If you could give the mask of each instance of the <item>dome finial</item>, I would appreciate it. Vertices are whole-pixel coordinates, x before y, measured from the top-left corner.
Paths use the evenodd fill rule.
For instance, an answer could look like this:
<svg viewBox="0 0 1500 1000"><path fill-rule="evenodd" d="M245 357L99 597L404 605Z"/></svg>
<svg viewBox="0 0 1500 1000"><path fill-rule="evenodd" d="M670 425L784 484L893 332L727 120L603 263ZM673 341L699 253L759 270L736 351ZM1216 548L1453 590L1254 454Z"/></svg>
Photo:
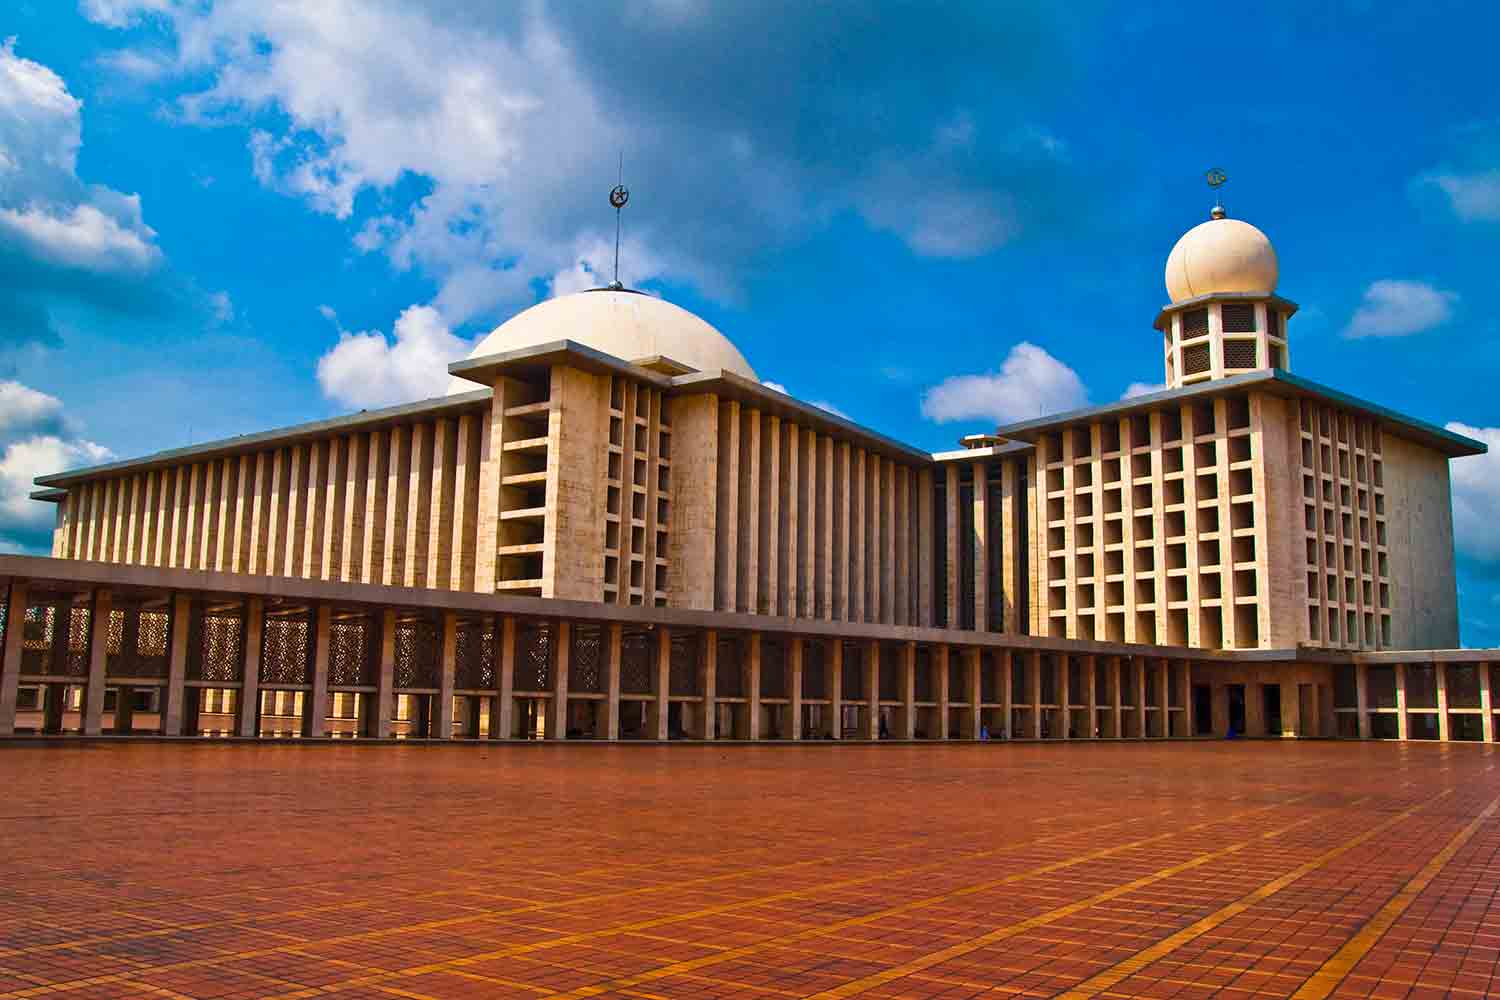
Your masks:
<svg viewBox="0 0 1500 1000"><path fill-rule="evenodd" d="M1226 217L1226 212L1222 204L1219 194L1219 188L1227 182L1227 175L1222 168L1215 167L1206 172L1205 179L1208 185L1215 191L1215 204L1210 214L1211 219L1218 220Z"/></svg>
<svg viewBox="0 0 1500 1000"><path fill-rule="evenodd" d="M614 270L613 279L608 287L613 290L623 290L624 286L619 279L619 255L621 236L621 211L629 200L629 191L623 183L623 150L619 158L619 182L611 191L609 197L610 204L616 209L617 226L614 261Z"/></svg>

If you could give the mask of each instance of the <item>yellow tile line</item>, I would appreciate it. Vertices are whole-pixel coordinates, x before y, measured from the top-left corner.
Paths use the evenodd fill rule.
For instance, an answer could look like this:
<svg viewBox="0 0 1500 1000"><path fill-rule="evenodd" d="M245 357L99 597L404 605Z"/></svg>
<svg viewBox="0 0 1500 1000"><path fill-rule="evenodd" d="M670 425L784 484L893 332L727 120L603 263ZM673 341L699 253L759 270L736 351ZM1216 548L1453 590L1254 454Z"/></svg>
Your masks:
<svg viewBox="0 0 1500 1000"><path fill-rule="evenodd" d="M339 989L368 984L399 976L416 976L435 971L450 971L472 964L533 953L604 937L732 912L935 869L948 868L955 859L884 871L873 874L690 911L543 941L511 946L469 956L280 995L276 1000L306 1000ZM1200 829L1289 805L1309 796L1304 795L1179 828L1109 848L1096 849L1063 861L1049 863L996 880L995 885L1005 884L1190 833ZM828 928L810 928L754 945L737 948L672 966L697 967L735 959L779 943L800 940L824 933ZM980 852L960 856L971 861L1035 843L1030 837ZM1152 817L1148 816L1102 824L1081 832L1095 837L1101 830ZM643 973L646 978L628 977L615 981L616 985L632 985L661 977ZM979 891L982 887L967 887L941 898ZM856 917L840 926L851 926L868 921ZM890 912L899 912L918 904L908 904ZM579 996L593 996L597 993L583 993Z"/></svg>
<svg viewBox="0 0 1500 1000"><path fill-rule="evenodd" d="M1059 907L1045 913L998 928L980 936L829 990L812 995L808 1000L841 1000L864 992L874 987L932 967L1033 929L1047 925L1102 903L1242 851L1259 841L1273 839L1312 821L1317 817L1308 817L1273 830L1266 831L1252 838L1201 855L1189 861L1170 866L1076 902Z"/></svg>
<svg viewBox="0 0 1500 1000"><path fill-rule="evenodd" d="M684 961L620 979L555 995L552 1000L578 1000L736 960L790 943L829 935L901 914L983 892L1179 836L1216 823L1242 819L1246 815L1273 809L1274 804L1108 848L1102 848L1062 861L1045 864L949 892L923 898L867 914L800 931L718 954ZM1199 856L1194 859L1028 920L1017 923L976 941L954 946L909 964L913 972L990 943L988 939L999 940L1036 926L1042 926L1084 908L1201 865L1247 847L1257 839L1276 836L1320 818L1315 814L1241 843ZM870 977L815 996L822 998L843 997L907 973L902 972L895 975Z"/></svg>
<svg viewBox="0 0 1500 1000"><path fill-rule="evenodd" d="M329 903L288 911L269 911L264 913L226 912L214 919L182 924L175 924L122 911L112 911L162 925L153 930L94 935L68 941L18 948L0 949L0 960L22 955L92 946L99 944L167 937L176 933L220 927L227 923L246 925L255 932L286 939L298 946L322 943L259 925L261 920L279 920L332 914L345 910L362 910L370 907L367 899ZM852 852L846 851L810 859L755 869L743 868L683 881L636 887L548 901L526 903L502 910L463 906L474 913L413 925L405 925L368 933L374 935L418 929L434 929L491 918L619 899L628 896L677 891L686 888L840 861ZM895 850L913 849L926 845L926 839L915 839L890 849ZM407 895L424 902L441 893L414 892ZM63 927L35 920L38 924L59 929ZM232 958L236 954L227 952L221 957ZM1038 824L1054 821L1041 818Z"/></svg>
<svg viewBox="0 0 1500 1000"><path fill-rule="evenodd" d="M1487 808L1461 830L1352 937L1310 977L1293 996L1293 1000L1324 1000L1343 979L1373 947L1395 922L1427 887L1450 860L1500 808L1500 797L1496 797Z"/></svg>
<svg viewBox="0 0 1500 1000"><path fill-rule="evenodd" d="M613 901L632 893L667 892L691 886L834 860L845 855L835 855L820 859L758 869L750 869L625 892L600 893L594 896L524 906L345 935L328 939L210 956L121 973L108 974L39 987L24 988L0 994L0 1000L19 1000L67 988L122 982L142 972L204 967L238 960L290 953L299 949L368 940L415 932L443 929L468 923L596 901ZM622 925L526 945L519 945L450 962L373 975L320 987L311 987L283 995L280 1000L298 1000L353 986L370 984L401 975L415 975L463 962L470 963L529 952L658 925L747 908L796 897L944 867L956 860L972 861L1035 843L1035 831L1026 836L985 851L971 852L944 861L881 871L867 876L749 899L658 919ZM1170 816L1172 809L1132 817L1084 830L1066 831L1059 836L1094 835L1100 830ZM1258 807L1236 815L1248 815L1300 800L1304 795L1276 804ZM1198 824L1202 826L1225 821L1223 817ZM1161 835L1165 838L1185 831L1177 829ZM156 936L162 932L153 931L141 936ZM201 926L219 926L222 921Z"/></svg>
<svg viewBox="0 0 1500 1000"><path fill-rule="evenodd" d="M1056 1000L1090 1000L1137 972L1259 903L1423 809L1450 794L1452 790L1444 790L1432 799L1406 809L1250 892L1177 932L1126 958L1057 996Z"/></svg>

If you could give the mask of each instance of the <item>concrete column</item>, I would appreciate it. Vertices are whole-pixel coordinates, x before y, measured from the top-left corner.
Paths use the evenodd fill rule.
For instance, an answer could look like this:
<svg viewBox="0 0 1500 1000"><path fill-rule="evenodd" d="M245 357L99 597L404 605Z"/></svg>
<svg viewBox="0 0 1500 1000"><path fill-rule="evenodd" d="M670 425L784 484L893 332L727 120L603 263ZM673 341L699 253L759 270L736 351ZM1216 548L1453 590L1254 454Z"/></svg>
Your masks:
<svg viewBox="0 0 1500 1000"><path fill-rule="evenodd" d="M173 594L170 624L168 679L160 726L161 734L168 736L183 736L185 688L191 607L191 600L188 594Z"/></svg>
<svg viewBox="0 0 1500 1000"><path fill-rule="evenodd" d="M331 606L320 602L315 608L313 654L309 671L310 690L304 702L302 729L305 738L320 738L325 735L328 710L328 683L331 629Z"/></svg>
<svg viewBox="0 0 1500 1000"><path fill-rule="evenodd" d="M1355 664L1356 680L1357 714L1357 730L1359 739L1370 739L1370 719L1367 702L1368 690L1368 667L1362 663ZM1482 686L1486 680L1482 677Z"/></svg>
<svg viewBox="0 0 1500 1000"><path fill-rule="evenodd" d="M554 627L554 673L552 707L552 718L549 722L548 738L562 740L567 738L569 678L571 651L571 622L557 621Z"/></svg>
<svg viewBox="0 0 1500 1000"><path fill-rule="evenodd" d="M933 669L937 671L936 681L938 709L939 716L937 730L937 738L941 740L949 740L949 712L950 708L949 673L949 646L940 646L935 649L931 658Z"/></svg>
<svg viewBox="0 0 1500 1000"><path fill-rule="evenodd" d="M1008 740L1015 738L1013 712L1013 667L1015 654L1009 650L1001 651L1000 657L998 682L1000 686L1000 695L1003 717L1003 736Z"/></svg>
<svg viewBox="0 0 1500 1000"><path fill-rule="evenodd" d="M831 714L830 733L832 739L839 741L842 737L842 678L843 644L840 639L827 640L825 655L825 669L828 675L826 689L828 694L829 708Z"/></svg>
<svg viewBox="0 0 1500 1000"><path fill-rule="evenodd" d="M761 731L761 696L760 692L762 667L761 652L761 635L753 632L745 646L748 656L748 662L746 673L748 720L748 739L759 740Z"/></svg>
<svg viewBox="0 0 1500 1000"><path fill-rule="evenodd" d="M1182 669L1183 736L1190 739L1196 735L1195 712L1193 693L1192 660L1184 660Z"/></svg>
<svg viewBox="0 0 1500 1000"><path fill-rule="evenodd" d="M1055 676L1055 687L1060 708L1059 719L1059 732L1056 737L1066 740L1071 738L1071 721L1070 656L1058 654L1053 657L1053 668Z"/></svg>
<svg viewBox="0 0 1500 1000"><path fill-rule="evenodd" d="M14 735L19 674L21 670L24 641L24 618L29 599L29 587L25 580L14 580L9 583L2 644L0 648L0 736Z"/></svg>
<svg viewBox="0 0 1500 1000"><path fill-rule="evenodd" d="M716 631L710 630L703 633L701 638L702 650L699 667L702 704L699 738L712 741L716 735L716 687L718 636Z"/></svg>
<svg viewBox="0 0 1500 1000"><path fill-rule="evenodd" d="M512 739L514 731L514 684L516 623L514 618L507 616L501 619L496 634L496 640L499 646L495 657L499 671L499 690L497 716L498 721L492 725L492 737L504 740Z"/></svg>
<svg viewBox="0 0 1500 1000"><path fill-rule="evenodd" d="M1405 664L1398 663L1395 667L1398 728L1398 740L1407 740L1409 736L1407 705Z"/></svg>
<svg viewBox="0 0 1500 1000"><path fill-rule="evenodd" d="M903 706L903 718L901 731L898 735L903 739L910 740L915 738L915 643L903 643L902 652L900 681Z"/></svg>
<svg viewBox="0 0 1500 1000"><path fill-rule="evenodd" d="M867 713L866 738L874 740L879 738L880 646L878 641L872 641L867 644L865 669L866 679Z"/></svg>
<svg viewBox="0 0 1500 1000"><path fill-rule="evenodd" d="M959 477L960 471L957 463L951 463L945 468L946 482L945 505L946 531L946 624L949 629L957 629L961 627L960 609L961 605L961 573L959 528L960 484Z"/></svg>
<svg viewBox="0 0 1500 1000"><path fill-rule="evenodd" d="M1226 684L1214 684L1211 688L1211 727L1214 735L1219 736L1227 733L1228 725L1228 689Z"/></svg>
<svg viewBox="0 0 1500 1000"><path fill-rule="evenodd" d="M187 688L184 702L182 720L182 732L189 737L195 737L199 731L201 710L206 696L205 689Z"/></svg>
<svg viewBox="0 0 1500 1000"><path fill-rule="evenodd" d="M1121 691L1121 657L1111 655L1107 669L1107 685L1112 703L1113 729L1113 738L1120 739L1124 737L1123 714L1124 710Z"/></svg>
<svg viewBox="0 0 1500 1000"><path fill-rule="evenodd" d="M965 658L968 664L967 684L968 688L968 738L978 740L982 724L982 672L984 664L982 649L977 647L965 651Z"/></svg>
<svg viewBox="0 0 1500 1000"><path fill-rule="evenodd" d="M622 650L622 625L615 623L608 627L606 643L607 695L606 738L611 741L618 741L620 729L620 705Z"/></svg>
<svg viewBox="0 0 1500 1000"><path fill-rule="evenodd" d="M82 726L84 736L96 736L101 734L106 682L106 661L109 617L112 610L112 593L106 588L96 588L92 595L87 653L88 657L88 668Z"/></svg>
<svg viewBox="0 0 1500 1000"><path fill-rule="evenodd" d="M369 716L366 720L365 735L379 739L390 739L392 732L392 723L395 713L395 697L394 686L397 615L395 610L388 608L381 613L380 624L379 658L376 675L376 690Z"/></svg>
<svg viewBox="0 0 1500 1000"><path fill-rule="evenodd" d="M1085 698L1087 709L1087 731L1084 738L1091 739L1097 738L1099 729L1098 720L1098 710L1096 684L1097 656L1091 654L1084 658L1083 681L1086 689Z"/></svg>
<svg viewBox="0 0 1500 1000"><path fill-rule="evenodd" d="M1435 665L1435 673L1437 693L1439 740L1445 742L1450 741L1448 711L1448 699L1446 681L1446 664L1438 661Z"/></svg>
<svg viewBox="0 0 1500 1000"><path fill-rule="evenodd" d="M1135 707L1137 718L1139 738L1143 739L1147 738L1146 711L1146 692L1145 687L1146 667L1144 659L1136 658L1133 662L1133 666L1136 673L1135 684L1136 703Z"/></svg>
<svg viewBox="0 0 1500 1000"><path fill-rule="evenodd" d="M1033 739L1040 739L1042 734L1040 699L1041 664L1042 656L1041 651L1033 651L1027 658L1026 688L1031 711L1029 736Z"/></svg>
<svg viewBox="0 0 1500 1000"><path fill-rule="evenodd" d="M1169 661L1165 658L1158 660L1158 706L1161 737L1165 739L1171 737L1170 722L1170 668Z"/></svg>
<svg viewBox="0 0 1500 1000"><path fill-rule="evenodd" d="M446 740L452 739L454 694L456 666L457 616L452 612L445 612L442 618L439 669L439 690L434 718L435 732L430 735L435 739Z"/></svg>
<svg viewBox="0 0 1500 1000"><path fill-rule="evenodd" d="M1494 742L1494 725L1492 701L1492 693L1490 683L1490 664L1482 661L1478 666L1480 685L1482 731L1484 743Z"/></svg>
<svg viewBox="0 0 1500 1000"><path fill-rule="evenodd" d="M787 677L791 735L791 740L800 740L802 736L802 724L803 656L804 640L796 637L787 641Z"/></svg>
<svg viewBox="0 0 1500 1000"><path fill-rule="evenodd" d="M656 673L655 690L655 698L652 720L654 724L653 733L655 739L663 741L669 739L669 713L671 638L670 629L659 627L656 631L655 668Z"/></svg>
<svg viewBox="0 0 1500 1000"><path fill-rule="evenodd" d="M116 734L130 734L133 729L133 705L134 687L122 686L117 687L117 697L112 728L112 732Z"/></svg>
<svg viewBox="0 0 1500 1000"><path fill-rule="evenodd" d="M263 598L250 596L244 603L242 627L243 645L238 734L243 738L258 738L260 721L259 675L261 666L264 620Z"/></svg>
<svg viewBox="0 0 1500 1000"><path fill-rule="evenodd" d="M1296 737L1300 732L1300 703L1299 686L1294 675L1292 679L1279 685L1281 709L1281 731L1278 735L1284 737Z"/></svg>
<svg viewBox="0 0 1500 1000"><path fill-rule="evenodd" d="M1245 691L1245 735L1254 737L1274 735L1268 732L1264 709L1264 691L1259 679L1259 674L1253 671L1247 671L1248 677L1244 685Z"/></svg>

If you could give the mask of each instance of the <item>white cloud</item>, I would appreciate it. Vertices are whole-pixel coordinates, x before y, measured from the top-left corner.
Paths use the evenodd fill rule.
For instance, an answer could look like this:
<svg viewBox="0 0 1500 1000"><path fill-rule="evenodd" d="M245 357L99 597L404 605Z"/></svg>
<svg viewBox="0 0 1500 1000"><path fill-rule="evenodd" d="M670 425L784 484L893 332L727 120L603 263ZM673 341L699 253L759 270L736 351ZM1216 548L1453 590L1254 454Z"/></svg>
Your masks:
<svg viewBox="0 0 1500 1000"><path fill-rule="evenodd" d="M0 209L0 225L11 237L24 243L38 256L64 266L94 270L145 269L155 262L160 252L149 242L156 234L147 227L128 228L93 205L80 204L61 211L32 205L19 210Z"/></svg>
<svg viewBox="0 0 1500 1000"><path fill-rule="evenodd" d="M1009 352L998 373L951 376L925 393L921 406L924 417L939 422L975 419L988 419L1004 424L1076 408L1087 404L1087 392L1077 373L1041 348L1028 342L1020 342Z"/></svg>
<svg viewBox="0 0 1500 1000"><path fill-rule="evenodd" d="M14 37L0 43L0 156L0 193L30 197L62 194L58 181L73 175L81 142L81 103L69 93L63 80L47 66L16 56Z"/></svg>
<svg viewBox="0 0 1500 1000"><path fill-rule="evenodd" d="M56 512L53 505L29 499L35 477L108 460L112 454L105 448L79 436L73 422L66 418L61 400L15 381L0 382L0 551L47 553L50 533Z"/></svg>
<svg viewBox="0 0 1500 1000"><path fill-rule="evenodd" d="M98 61L101 66L121 76L145 83L160 79L172 70L173 64L171 58L159 52L131 49L123 49L106 53L100 56Z"/></svg>
<svg viewBox="0 0 1500 1000"><path fill-rule="evenodd" d="M100 24L117 28L128 27L153 14L159 14L168 11L172 5L172 0L80 0L80 9L86 17Z"/></svg>
<svg viewBox="0 0 1500 1000"><path fill-rule="evenodd" d="M828 400L807 400L810 405L828 412L845 419L852 419L847 413Z"/></svg>
<svg viewBox="0 0 1500 1000"><path fill-rule="evenodd" d="M21 437L44 433L57 433L63 428L63 408L60 399L31 388L17 381L0 381L0 445Z"/></svg>
<svg viewBox="0 0 1500 1000"><path fill-rule="evenodd" d="M1121 396L1121 400L1126 400L1165 391L1167 385L1159 383L1152 383L1132 382Z"/></svg>
<svg viewBox="0 0 1500 1000"><path fill-rule="evenodd" d="M1408 336L1446 323L1452 316L1452 308L1458 297L1456 293L1439 289L1425 282L1408 280L1386 279L1373 282L1365 291L1363 301L1344 330L1344 336L1351 338Z"/></svg>
<svg viewBox="0 0 1500 1000"><path fill-rule="evenodd" d="M394 327L394 344L382 331L342 332L338 344L319 359L316 376L325 395L345 405L363 408L384 406L443 395L450 381L446 365L467 355L473 344L452 334L438 311L430 306L411 306L402 313Z"/></svg>
<svg viewBox="0 0 1500 1000"><path fill-rule="evenodd" d="M1453 498L1455 541L1458 551L1485 562L1500 562L1500 427L1475 427L1457 422L1449 422L1445 429L1485 442L1490 449L1485 455L1460 458L1451 463L1450 470Z"/></svg>
<svg viewBox="0 0 1500 1000"><path fill-rule="evenodd" d="M1500 221L1500 168L1470 173L1459 173L1439 171L1426 174L1421 179L1423 183L1437 187L1446 195L1451 210L1463 221Z"/></svg>
<svg viewBox="0 0 1500 1000"><path fill-rule="evenodd" d="M83 11L100 23L117 26L158 13L169 26L175 72L198 90L177 99L184 120L257 125L246 133L252 169L263 184L349 223L355 249L385 254L396 269L419 269L439 285L433 303L453 325L531 303L538 285L560 294L611 275L613 220L604 200L620 149L637 198L626 211L621 280L635 285L669 276L723 302L739 298L739 264L764 260L778 245L845 212L861 215L871 227L895 233L917 254L962 258L988 252L1014 238L1063 188L1054 182L1066 145L1036 125L1002 124L958 106L918 116L905 91L921 85L889 76L878 63L864 67L807 65L856 44L847 17L811 4L785 32L796 44L746 50L736 43L763 18L745 9L699 8L694 0L665 0L669 13L537 4L466 5L437 0L302 3L87 0ZM938 68L950 106L976 84L968 63L1007 82L1051 65L1037 51L1066 36L1045 7L1015 14L1019 32L991 13L955 13L950 59ZM809 74L835 80L802 108L792 129L785 114L787 82ZM1027 58L1011 64L996 48L1012 37L1027 37ZM888 21L869 30L871 49L902 28ZM146 73L160 53L143 51L137 65ZM422 194L412 199L403 178L420 178ZM838 133L809 149L807 135Z"/></svg>
<svg viewBox="0 0 1500 1000"><path fill-rule="evenodd" d="M846 412L827 400L798 400L809 405L821 409L845 419L852 419ZM781 383L763 379L762 384L766 387L780 393L797 398Z"/></svg>
<svg viewBox="0 0 1500 1000"><path fill-rule="evenodd" d="M85 185L75 173L81 143L81 102L70 94L64 81L51 68L16 55L14 37L0 43L0 233L36 257L64 267L107 272L147 269L159 258L153 232L143 221L139 198L98 185Z"/></svg>

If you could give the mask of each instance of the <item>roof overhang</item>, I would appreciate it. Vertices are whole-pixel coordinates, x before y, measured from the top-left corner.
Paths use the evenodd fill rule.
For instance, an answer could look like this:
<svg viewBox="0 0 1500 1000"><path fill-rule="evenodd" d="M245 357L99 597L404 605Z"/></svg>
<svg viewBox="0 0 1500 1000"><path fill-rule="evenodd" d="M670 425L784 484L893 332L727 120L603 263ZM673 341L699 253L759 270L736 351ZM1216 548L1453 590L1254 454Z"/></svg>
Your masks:
<svg viewBox="0 0 1500 1000"><path fill-rule="evenodd" d="M1236 391L1255 390L1290 398L1310 398L1333 404L1378 420L1390 433L1451 457L1462 457L1487 453L1487 447L1484 443L1277 369L1267 369L1130 398L1106 405L1075 410L998 427L996 433L1001 436L1034 442L1040 435L1073 425L1114 417L1118 418L1159 408L1164 404L1212 397Z"/></svg>
<svg viewBox="0 0 1500 1000"><path fill-rule="evenodd" d="M598 375L626 375L666 388L672 384L672 377L632 363L571 340L561 340L462 360L450 364L447 369L451 375L491 388L499 378L537 376L554 366L563 365Z"/></svg>
<svg viewBox="0 0 1500 1000"><path fill-rule="evenodd" d="M1205 294L1164 306L1158 314L1153 324L1156 329L1161 330L1166 319L1172 314L1212 302L1267 302L1275 305L1289 316L1295 313L1299 308L1297 304L1274 294L1268 294L1261 292L1220 292Z"/></svg>
<svg viewBox="0 0 1500 1000"><path fill-rule="evenodd" d="M63 488L86 479L201 461L295 444L345 433L363 433L426 417L454 414L481 408L491 398L491 389L478 390L374 410L362 410L353 414L159 452L139 458L81 468L34 478L37 486ZM39 497L35 499L61 499L50 497Z"/></svg>

